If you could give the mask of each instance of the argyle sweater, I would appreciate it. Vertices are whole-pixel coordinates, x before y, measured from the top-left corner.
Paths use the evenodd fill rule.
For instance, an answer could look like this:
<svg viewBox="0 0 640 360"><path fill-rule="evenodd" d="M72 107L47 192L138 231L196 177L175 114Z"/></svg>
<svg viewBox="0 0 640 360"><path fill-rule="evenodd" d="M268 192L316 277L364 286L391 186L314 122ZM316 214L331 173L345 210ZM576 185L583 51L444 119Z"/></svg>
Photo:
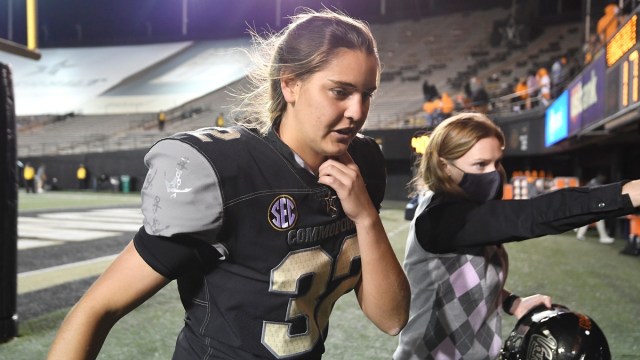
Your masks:
<svg viewBox="0 0 640 360"><path fill-rule="evenodd" d="M410 321L400 335L400 343L394 355L393 359L494 359L498 356L501 346L501 315L499 310L501 303L500 293L504 284L508 263L507 254L502 246L487 246L478 248L466 254L435 254L425 251L415 238L415 220L411 222L404 264L412 290ZM432 192L420 201L416 214L420 214L429 202Z"/></svg>

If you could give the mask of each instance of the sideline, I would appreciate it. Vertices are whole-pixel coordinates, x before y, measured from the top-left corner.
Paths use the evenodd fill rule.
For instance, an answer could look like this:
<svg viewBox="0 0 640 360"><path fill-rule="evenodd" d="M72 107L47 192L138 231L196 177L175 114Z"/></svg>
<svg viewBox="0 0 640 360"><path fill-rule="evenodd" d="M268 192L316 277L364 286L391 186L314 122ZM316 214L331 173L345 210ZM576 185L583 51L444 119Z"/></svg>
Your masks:
<svg viewBox="0 0 640 360"><path fill-rule="evenodd" d="M388 232L387 233L387 237L390 238L394 237L400 233L409 229L410 223L408 220L407 222L395 228Z"/></svg>

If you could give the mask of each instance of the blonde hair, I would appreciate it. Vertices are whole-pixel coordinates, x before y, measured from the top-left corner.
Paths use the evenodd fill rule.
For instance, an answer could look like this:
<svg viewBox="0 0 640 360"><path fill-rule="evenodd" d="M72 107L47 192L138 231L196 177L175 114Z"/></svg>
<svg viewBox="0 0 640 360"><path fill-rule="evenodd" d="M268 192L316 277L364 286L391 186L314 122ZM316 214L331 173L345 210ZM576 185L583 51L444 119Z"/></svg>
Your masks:
<svg viewBox="0 0 640 360"><path fill-rule="evenodd" d="M279 32L262 37L252 30L253 47L249 53L256 67L249 75L250 87L246 93L240 96L241 102L232 112L237 121L259 128L264 134L271 125L280 120L287 106L280 84L281 79L285 77L293 77L299 80L304 80L322 69L331 61L337 50L343 48L362 51L377 58L378 64L378 82L381 71L376 42L367 24L341 13L326 9L317 12L306 8L302 13L292 16L290 24Z"/></svg>
<svg viewBox="0 0 640 360"><path fill-rule="evenodd" d="M435 192L446 192L455 194L464 195L463 191L444 170L442 159L451 162L463 156L481 139L495 137L504 149L505 140L502 130L485 115L480 113L460 113L445 120L436 127L430 136L429 142L421 160L418 172L411 182L413 189L418 192L427 188ZM499 164L498 169L504 180L506 176L503 167Z"/></svg>

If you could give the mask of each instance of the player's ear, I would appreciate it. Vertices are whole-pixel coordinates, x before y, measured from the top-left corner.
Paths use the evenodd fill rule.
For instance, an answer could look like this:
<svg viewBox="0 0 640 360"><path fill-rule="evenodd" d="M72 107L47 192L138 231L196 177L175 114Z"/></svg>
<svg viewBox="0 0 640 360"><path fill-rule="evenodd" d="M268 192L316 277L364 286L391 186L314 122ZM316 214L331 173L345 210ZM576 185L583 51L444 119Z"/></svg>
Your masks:
<svg viewBox="0 0 640 360"><path fill-rule="evenodd" d="M283 74L280 79L280 84L283 95L286 102L291 104L295 104L298 94L300 86L299 87L300 81L294 77L290 75Z"/></svg>
<svg viewBox="0 0 640 360"><path fill-rule="evenodd" d="M444 159L440 157L438 157L438 165L442 172L450 177L451 177L451 175L448 162Z"/></svg>

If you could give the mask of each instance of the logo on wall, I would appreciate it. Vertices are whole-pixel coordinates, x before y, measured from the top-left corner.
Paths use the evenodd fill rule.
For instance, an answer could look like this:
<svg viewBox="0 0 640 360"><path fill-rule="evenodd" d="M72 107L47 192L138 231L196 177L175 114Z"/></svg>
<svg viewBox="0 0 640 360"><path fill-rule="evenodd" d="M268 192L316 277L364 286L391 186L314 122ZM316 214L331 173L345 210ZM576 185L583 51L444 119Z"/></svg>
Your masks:
<svg viewBox="0 0 640 360"><path fill-rule="evenodd" d="M277 230L287 230L294 226L297 220L298 216L296 205L292 197L285 195L280 195L273 201L269 207L268 214L268 220L272 227Z"/></svg>

